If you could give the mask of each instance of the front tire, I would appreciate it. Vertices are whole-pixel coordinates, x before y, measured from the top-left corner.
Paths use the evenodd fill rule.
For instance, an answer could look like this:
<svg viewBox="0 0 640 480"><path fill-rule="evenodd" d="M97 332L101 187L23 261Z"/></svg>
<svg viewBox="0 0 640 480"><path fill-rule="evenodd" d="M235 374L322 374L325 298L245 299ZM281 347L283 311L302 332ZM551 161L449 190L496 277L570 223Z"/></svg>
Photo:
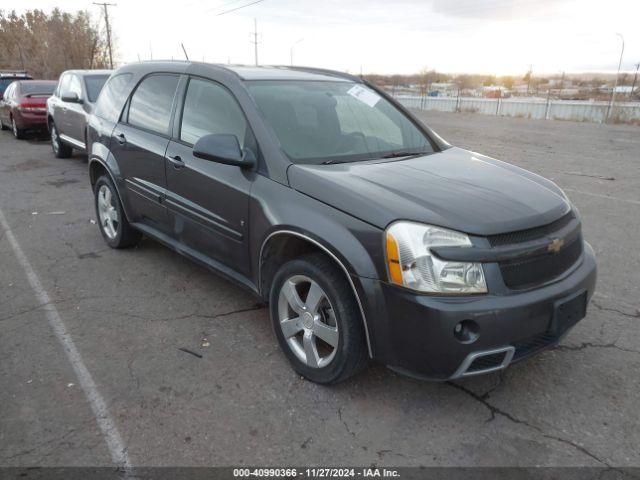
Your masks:
<svg viewBox="0 0 640 480"><path fill-rule="evenodd" d="M97 181L94 187L94 193L96 213L101 234L108 245L113 248L125 248L133 246L137 244L142 236L140 232L132 227L129 223L124 212L116 189L111 180L108 176L102 175Z"/></svg>
<svg viewBox="0 0 640 480"><path fill-rule="evenodd" d="M53 152L56 158L68 158L72 156L73 149L61 141L55 122L51 121L49 126L51 142Z"/></svg>
<svg viewBox="0 0 640 480"><path fill-rule="evenodd" d="M368 361L361 316L352 290L343 273L324 254L311 254L284 264L275 275L270 292L270 315L278 342L296 372L314 382L322 384L333 384L343 381L364 369Z"/></svg>

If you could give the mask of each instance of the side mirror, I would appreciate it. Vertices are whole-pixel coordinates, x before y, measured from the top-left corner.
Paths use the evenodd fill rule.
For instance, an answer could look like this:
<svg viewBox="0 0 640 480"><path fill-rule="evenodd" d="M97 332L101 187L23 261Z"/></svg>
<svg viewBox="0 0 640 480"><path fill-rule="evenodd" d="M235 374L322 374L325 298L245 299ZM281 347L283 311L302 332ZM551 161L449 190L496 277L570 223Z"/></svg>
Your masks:
<svg viewBox="0 0 640 480"><path fill-rule="evenodd" d="M250 168L254 166L255 160L249 156L243 154L236 136L232 134L209 134L200 137L193 147L193 154L195 157L220 163L229 165L238 166L242 168Z"/></svg>
<svg viewBox="0 0 640 480"><path fill-rule="evenodd" d="M82 101L77 94L78 93L72 92L66 92L61 95L61 100L65 102L74 103L82 103Z"/></svg>

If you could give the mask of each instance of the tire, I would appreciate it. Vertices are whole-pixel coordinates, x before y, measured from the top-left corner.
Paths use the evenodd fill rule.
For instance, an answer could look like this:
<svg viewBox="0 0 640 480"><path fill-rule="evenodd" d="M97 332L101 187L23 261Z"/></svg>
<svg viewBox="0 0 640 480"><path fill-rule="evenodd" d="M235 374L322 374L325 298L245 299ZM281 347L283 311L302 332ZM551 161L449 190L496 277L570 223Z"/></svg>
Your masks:
<svg viewBox="0 0 640 480"><path fill-rule="evenodd" d="M0 130L9 130L9 126L8 128L0 119Z"/></svg>
<svg viewBox="0 0 640 480"><path fill-rule="evenodd" d="M49 129L53 153L56 158L70 158L73 152L73 148L65 144L61 141L55 124L52 120L49 125Z"/></svg>
<svg viewBox="0 0 640 480"><path fill-rule="evenodd" d="M12 132L15 138L18 139L24 139L25 137L25 131L22 129L18 128L14 118L12 116L11 118L11 126Z"/></svg>
<svg viewBox="0 0 640 480"><path fill-rule="evenodd" d="M361 315L351 287L341 270L323 254L310 254L283 264L274 277L270 292L270 315L273 327L280 346L296 372L315 383L324 384L333 384L341 382L363 370L368 362ZM318 298L324 295L319 303L312 300ZM298 294L292 297L292 289Z"/></svg>
<svg viewBox="0 0 640 480"><path fill-rule="evenodd" d="M129 223L124 212L116 189L111 179L106 175L99 177L94 187L94 201L96 210L97 224L106 243L113 248L127 248L136 245L139 241L142 235L139 231L133 228Z"/></svg>

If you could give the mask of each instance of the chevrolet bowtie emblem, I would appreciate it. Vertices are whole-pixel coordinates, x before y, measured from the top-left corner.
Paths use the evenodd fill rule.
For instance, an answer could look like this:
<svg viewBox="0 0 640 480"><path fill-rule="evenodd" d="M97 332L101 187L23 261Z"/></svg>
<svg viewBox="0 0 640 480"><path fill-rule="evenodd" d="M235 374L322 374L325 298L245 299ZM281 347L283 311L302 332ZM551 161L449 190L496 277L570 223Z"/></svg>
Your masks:
<svg viewBox="0 0 640 480"><path fill-rule="evenodd" d="M565 243L564 239L556 238L551 241L548 246L548 251L554 253L558 253L561 249Z"/></svg>

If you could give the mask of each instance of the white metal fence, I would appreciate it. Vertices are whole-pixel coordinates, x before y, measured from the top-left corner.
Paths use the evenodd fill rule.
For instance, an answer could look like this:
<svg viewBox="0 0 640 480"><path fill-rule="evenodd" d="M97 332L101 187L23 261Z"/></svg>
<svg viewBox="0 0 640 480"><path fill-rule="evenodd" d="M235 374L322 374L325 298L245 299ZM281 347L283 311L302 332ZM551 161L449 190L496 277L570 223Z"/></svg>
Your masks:
<svg viewBox="0 0 640 480"><path fill-rule="evenodd" d="M438 97L397 95L394 97L407 107L425 110L433 110L449 112L473 112L491 115L495 115L539 119L548 119L597 122L601 123L605 121L609 106L608 102L570 101L555 100L551 101L513 98L505 99L470 98L462 97ZM640 124L640 103L616 102L609 115L609 123L633 123Z"/></svg>

